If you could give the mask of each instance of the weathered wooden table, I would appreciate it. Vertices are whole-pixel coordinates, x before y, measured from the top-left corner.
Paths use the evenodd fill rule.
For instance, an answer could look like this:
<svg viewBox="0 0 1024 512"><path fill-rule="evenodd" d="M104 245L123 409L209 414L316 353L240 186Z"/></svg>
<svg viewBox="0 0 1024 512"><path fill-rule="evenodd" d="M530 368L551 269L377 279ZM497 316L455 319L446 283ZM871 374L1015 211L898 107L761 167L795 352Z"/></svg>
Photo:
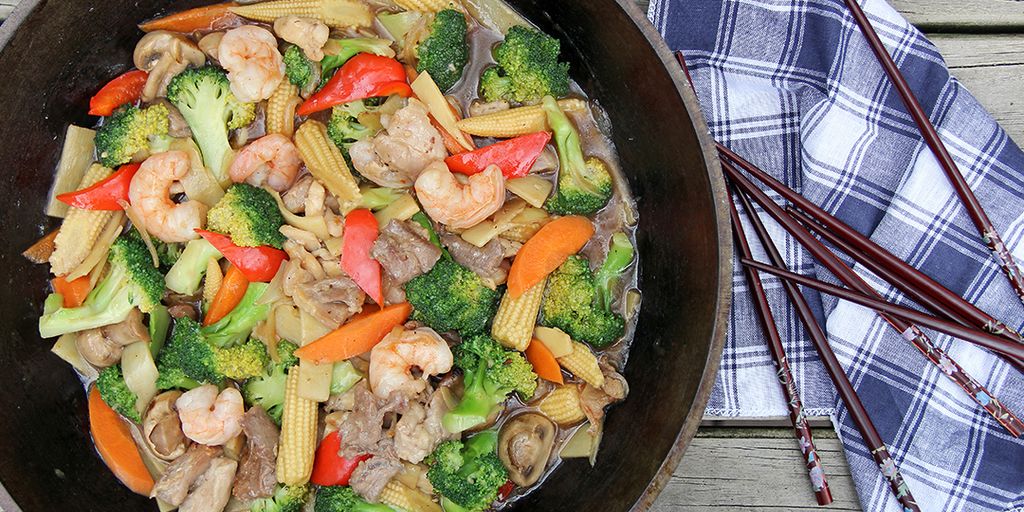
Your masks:
<svg viewBox="0 0 1024 512"><path fill-rule="evenodd" d="M729 419L708 417L654 507L657 512L678 512L715 510L774 511L818 510L786 419ZM1024 0L891 0L900 12L925 32L941 50L956 77L972 91L1017 142L1024 143L1024 104L1019 104L1024 71ZM827 511L861 511L840 444L825 418L815 421L818 449L826 465L835 502ZM7 16L19 0L0 0L0 21ZM645 10L649 0L635 0Z"/></svg>

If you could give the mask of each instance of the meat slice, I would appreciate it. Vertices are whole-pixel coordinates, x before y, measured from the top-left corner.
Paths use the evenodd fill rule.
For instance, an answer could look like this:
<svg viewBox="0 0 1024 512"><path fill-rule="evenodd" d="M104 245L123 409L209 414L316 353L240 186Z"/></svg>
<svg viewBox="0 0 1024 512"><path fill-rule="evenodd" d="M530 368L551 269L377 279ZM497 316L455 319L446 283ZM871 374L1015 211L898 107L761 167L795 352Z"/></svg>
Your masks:
<svg viewBox="0 0 1024 512"><path fill-rule="evenodd" d="M609 365L602 362L601 369L605 377L605 384L600 388L585 384L581 390L580 399L581 406L591 425L589 431L595 436L602 430L605 413L605 408L609 405L624 400L628 394L628 384L625 378Z"/></svg>
<svg viewBox="0 0 1024 512"><path fill-rule="evenodd" d="M341 408L342 413L335 425L342 440L340 454L346 458L353 458L359 455L369 453L374 454L388 451L380 446L386 435L384 428L385 417L392 413L404 413L409 406L409 398L398 393L393 393L386 399L380 399L370 391L367 381L363 380L344 394L331 401L328 408L333 404Z"/></svg>
<svg viewBox="0 0 1024 512"><path fill-rule="evenodd" d="M192 484L210 467L211 461L220 456L223 448L206 446L195 442L185 454L173 461L166 469L164 473L154 485L151 496L171 505L178 506L184 501Z"/></svg>
<svg viewBox="0 0 1024 512"><path fill-rule="evenodd" d="M327 278L301 284L296 287L292 296L297 306L313 316L323 324L333 329L339 326L352 316L361 311L366 298L365 294L352 279L346 276Z"/></svg>
<svg viewBox="0 0 1024 512"><path fill-rule="evenodd" d="M434 392L427 405L416 402L410 404L397 423L395 428L394 437L395 451L399 458L414 463L418 463L425 459L441 442L453 436L444 429L441 420L443 416L449 409L442 392Z"/></svg>
<svg viewBox="0 0 1024 512"><path fill-rule="evenodd" d="M381 121L385 130L371 139L357 142L350 149L350 154L354 168L363 176L381 186L396 188L403 188L412 186L419 175L428 164L445 158L447 154L441 135L429 120L427 108L418 100L411 99L406 106L390 116L383 116Z"/></svg>
<svg viewBox="0 0 1024 512"><path fill-rule="evenodd" d="M279 435L279 430L262 407L256 406L249 409L242 419L242 428L246 438L246 448L241 460L232 491L234 496L242 500L250 500L272 496L276 486L276 463Z"/></svg>
<svg viewBox="0 0 1024 512"><path fill-rule="evenodd" d="M509 266L505 260L505 248L499 240L493 240L481 248L469 243L459 236L445 233L442 237L442 242L448 249L451 255L456 262L468 268L477 274L491 287L496 287L506 281L508 274Z"/></svg>
<svg viewBox="0 0 1024 512"><path fill-rule="evenodd" d="M179 507L179 512L219 512L223 511L231 496L231 485L235 475L238 463L226 457L219 457L212 460L207 470L198 481L195 488Z"/></svg>
<svg viewBox="0 0 1024 512"><path fill-rule="evenodd" d="M360 463L358 467L353 471L349 484L354 491L369 502L377 502L382 491L389 481L400 472L403 466L399 460L392 456L375 456Z"/></svg>
<svg viewBox="0 0 1024 512"><path fill-rule="evenodd" d="M400 287L414 278L429 271L440 258L442 253L440 249L430 242L426 229L415 223L407 221L403 222L392 220L382 230L371 251L371 256L381 264L390 280L390 284Z"/></svg>

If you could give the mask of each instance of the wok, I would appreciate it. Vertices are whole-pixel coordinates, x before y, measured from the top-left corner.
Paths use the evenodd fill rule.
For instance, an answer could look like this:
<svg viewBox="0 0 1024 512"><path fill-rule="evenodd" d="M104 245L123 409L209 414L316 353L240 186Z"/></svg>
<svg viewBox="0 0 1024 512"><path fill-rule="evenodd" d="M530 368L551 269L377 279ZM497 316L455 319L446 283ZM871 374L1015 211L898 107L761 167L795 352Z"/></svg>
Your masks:
<svg viewBox="0 0 1024 512"><path fill-rule="evenodd" d="M712 143L696 101L663 42L630 0L512 0L512 5L544 30L560 38L576 79L608 111L623 170L638 201L641 221L638 237L644 303L625 375L632 386L629 399L611 410L596 467L581 459L567 461L541 488L516 504L515 510L625 511L646 509L667 481L698 426L712 386L724 341L731 283L731 243L724 187ZM19 253L56 224L42 213L67 122L89 127L95 120L85 114L90 94L130 65L132 50L140 35L135 23L169 10L184 9L207 1L115 0L25 0L0 30L0 164L0 201L7 206L0 223L5 242L0 250L0 272L6 285L0 288L0 328L7 336L0 347L0 480L7 492L0 499L4 511L83 510L155 510L155 505L120 485L95 452L89 438L85 395L72 369L48 351L53 341L38 337L37 320L46 291L47 268L27 262Z"/></svg>

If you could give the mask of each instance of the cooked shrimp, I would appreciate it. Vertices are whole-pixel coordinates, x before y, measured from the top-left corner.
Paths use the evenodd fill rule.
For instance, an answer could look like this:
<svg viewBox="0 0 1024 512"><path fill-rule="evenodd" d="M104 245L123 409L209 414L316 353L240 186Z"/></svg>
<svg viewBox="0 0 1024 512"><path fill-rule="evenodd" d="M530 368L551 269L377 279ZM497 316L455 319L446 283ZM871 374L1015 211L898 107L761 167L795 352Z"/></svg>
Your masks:
<svg viewBox="0 0 1024 512"><path fill-rule="evenodd" d="M483 172L470 176L466 185L461 184L443 162L435 162L426 168L416 181L415 186L417 197L428 215L439 222L454 229L467 229L485 220L501 208L505 200L505 181L499 167L492 165Z"/></svg>
<svg viewBox="0 0 1024 512"><path fill-rule="evenodd" d="M145 161L132 179L129 186L129 199L132 206L142 218L146 229L150 234L165 242L184 242L198 237L194 230L203 227L208 207L197 201L188 201L176 203L170 199L172 185L184 178L190 172L191 164L187 153L180 151L170 151L151 156Z"/></svg>
<svg viewBox="0 0 1024 512"><path fill-rule="evenodd" d="M228 71L231 92L242 102L255 102L268 99L278 87L285 75L285 67L276 37L269 31L263 28L251 25L244 25L227 31L220 43L217 52L218 59L223 68Z"/></svg>
<svg viewBox="0 0 1024 512"><path fill-rule="evenodd" d="M236 388L229 387L219 393L216 385L207 384L186 392L174 402L178 410L183 432L188 438L198 443L209 446L220 446L242 433L241 421L245 411L242 396Z"/></svg>
<svg viewBox="0 0 1024 512"><path fill-rule="evenodd" d="M426 390L428 376L449 372L453 364L453 356L446 341L430 328L411 330L396 328L371 350L369 372L369 383L374 394L385 399L394 391L416 394ZM421 373L420 378L413 377L412 371L416 367Z"/></svg>
<svg viewBox="0 0 1024 512"><path fill-rule="evenodd" d="M282 192L290 188L296 177L302 162L299 152L289 138L281 134L270 134L256 140L245 147L238 153L229 170L229 175L232 180L237 183L244 181L255 186L261 186L265 182L274 190Z"/></svg>

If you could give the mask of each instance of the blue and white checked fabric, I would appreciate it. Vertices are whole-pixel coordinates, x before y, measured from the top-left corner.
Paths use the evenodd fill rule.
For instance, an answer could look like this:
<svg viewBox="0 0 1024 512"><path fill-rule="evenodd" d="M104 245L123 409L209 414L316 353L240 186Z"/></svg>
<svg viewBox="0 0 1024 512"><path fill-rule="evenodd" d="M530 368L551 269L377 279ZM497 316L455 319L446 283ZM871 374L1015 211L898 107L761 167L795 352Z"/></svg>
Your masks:
<svg viewBox="0 0 1024 512"><path fill-rule="evenodd" d="M706 120L714 137L916 267L1016 329L1024 327L1024 309L977 234L966 213L841 0L653 0L648 14L673 49L683 49ZM1024 442L1013 438L907 341L869 310L804 290L826 326L830 342L924 511L987 511L1024 510ZM971 186L1018 259L1024 259L1024 154L966 89L951 77L937 49L883 0L867 0L863 8L925 107ZM763 276L800 392L809 413L831 415L844 445L864 511L900 510L847 413L776 279ZM778 416L787 414L771 359L757 322L745 280L737 265L733 272L734 298L728 341L707 414L721 416ZM1024 414L1024 376L990 354L959 340L931 332L934 341L1018 415ZM763 212L759 212L772 231L773 240L793 270L836 281ZM889 300L909 304L905 297L863 268L854 268ZM757 253L756 237L748 232Z"/></svg>

